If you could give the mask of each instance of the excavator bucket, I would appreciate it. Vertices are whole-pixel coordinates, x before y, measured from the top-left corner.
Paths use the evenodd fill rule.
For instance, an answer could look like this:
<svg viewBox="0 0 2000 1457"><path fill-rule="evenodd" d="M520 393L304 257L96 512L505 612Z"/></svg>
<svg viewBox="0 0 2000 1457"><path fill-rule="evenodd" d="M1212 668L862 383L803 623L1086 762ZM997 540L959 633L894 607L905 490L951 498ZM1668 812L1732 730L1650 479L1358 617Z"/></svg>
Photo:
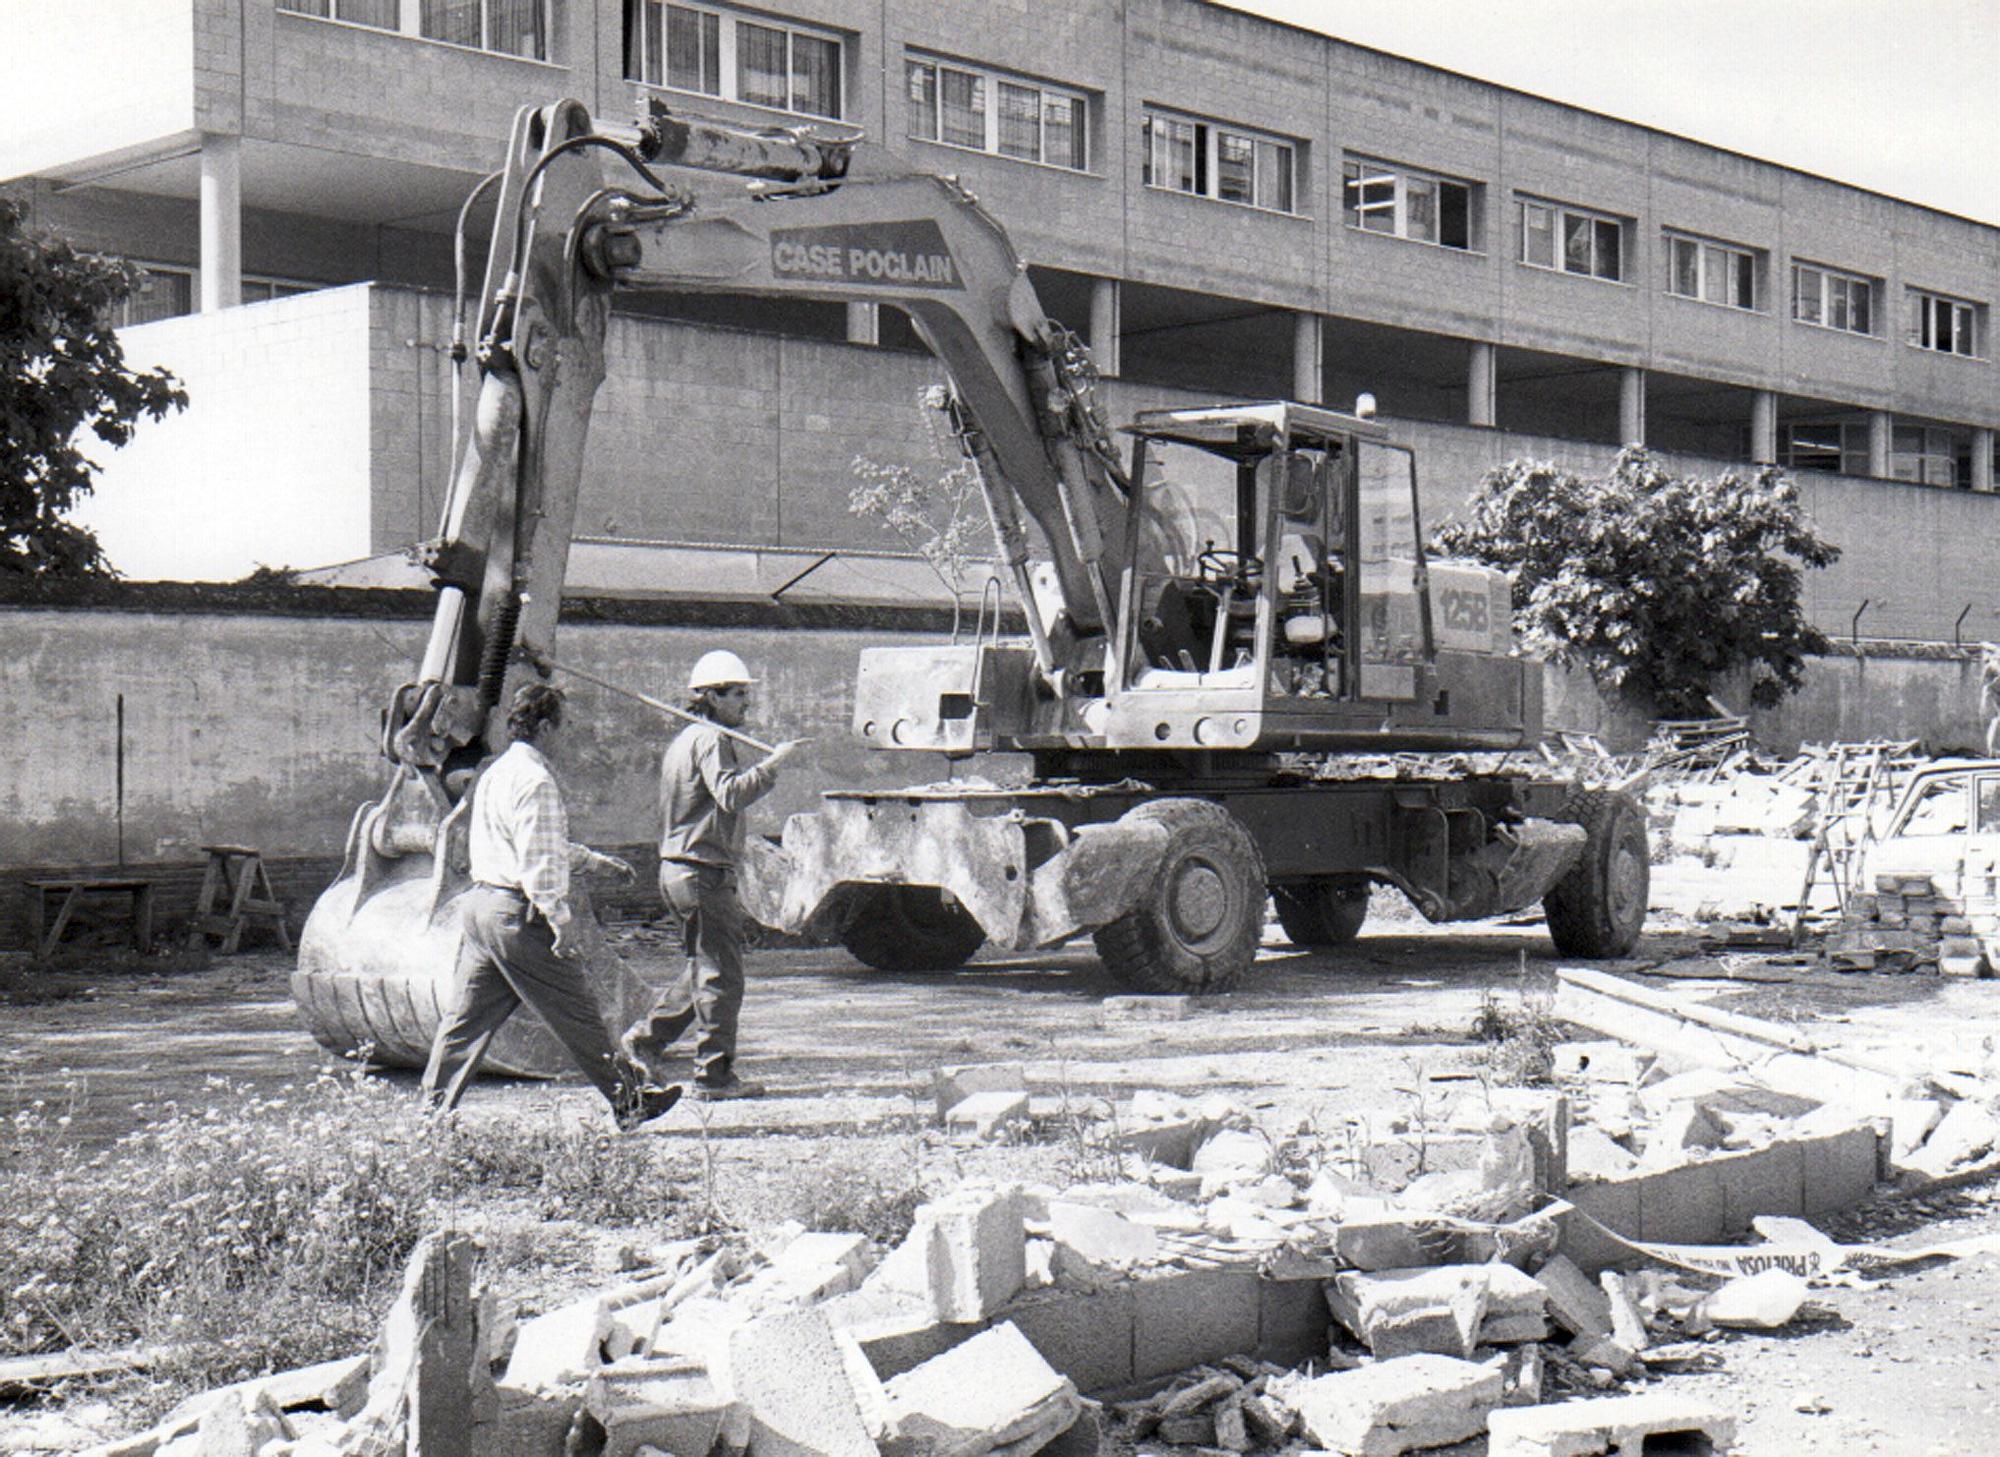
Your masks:
<svg viewBox="0 0 2000 1457"><path fill-rule="evenodd" d="M429 848L387 853L420 838L423 816L407 817L414 781L399 774L384 800L363 806L350 831L342 872L318 900L304 927L291 987L300 1015L316 1040L332 1052L377 1066L423 1068L437 1029L451 1003L463 928L464 897L472 883L465 869L464 805L438 823ZM583 887L574 885L571 896L586 973L613 1037L648 1008L656 992L605 941ZM481 1069L519 1077L551 1077L572 1066L564 1049L532 1010L522 1008L494 1036Z"/></svg>

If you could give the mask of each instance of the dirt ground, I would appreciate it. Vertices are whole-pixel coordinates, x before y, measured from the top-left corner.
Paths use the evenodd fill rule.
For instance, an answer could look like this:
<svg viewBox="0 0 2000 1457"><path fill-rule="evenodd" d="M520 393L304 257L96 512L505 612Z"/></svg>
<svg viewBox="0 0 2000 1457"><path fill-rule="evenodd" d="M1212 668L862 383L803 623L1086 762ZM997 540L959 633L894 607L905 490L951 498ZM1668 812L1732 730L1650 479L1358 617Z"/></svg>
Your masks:
<svg viewBox="0 0 2000 1457"><path fill-rule="evenodd" d="M982 1159L910 1138L918 1106L911 1092L937 1065L1021 1060L1037 1092L1080 1099L1152 1088L1229 1095L1275 1133L1333 1136L1347 1121L1442 1115L1444 1105L1475 1088L1471 1026L1486 996L1515 997L1523 964L1546 973L1550 948L1541 927L1484 925L1444 930L1388 920L1337 953L1299 953L1273 940L1242 991L1196 1002L1183 1020L1135 1021L1106 1017L1104 1000L1121 992L1085 949L1023 957L984 957L955 975L900 976L860 971L838 951L761 951L753 955L742 1071L770 1085L770 1097L669 1116L652 1136L714 1149L725 1212L748 1221L767 1216L758 1192L782 1170L838 1166L866 1147L869 1159ZM1741 1453L1983 1454L2000 1451L2000 1257L1985 1255L1815 1294L1806 1314L1784 1333L1717 1342L1712 1369L1665 1377L1671 1388L1711 1398L1740 1416ZM124 968L16 975L0 1009L0 1116L40 1098L70 1106L72 1137L103 1143L175 1103L198 1108L215 1078L268 1091L304 1083L330 1061L294 1020L283 955L256 952L171 976ZM1634 959L1604 968L1682 990L1705 987L1724 1005L1812 1025L1815 1034L1920 1068L1948 1066L2000 1028L2000 983L1827 974L1786 956L1703 955L1692 934L1654 934ZM1990 1187L1919 1199L1881 1200L1832 1227L1835 1236L1918 1244L2000 1230ZM599 1117L583 1085L487 1082L467 1100L471 1117ZM656 932L626 929L616 942L647 974L664 975L670 953ZM1063 1150L1049 1144L1003 1151L1016 1168L1054 1178ZM0 1416L0 1451L9 1450L9 1419Z"/></svg>

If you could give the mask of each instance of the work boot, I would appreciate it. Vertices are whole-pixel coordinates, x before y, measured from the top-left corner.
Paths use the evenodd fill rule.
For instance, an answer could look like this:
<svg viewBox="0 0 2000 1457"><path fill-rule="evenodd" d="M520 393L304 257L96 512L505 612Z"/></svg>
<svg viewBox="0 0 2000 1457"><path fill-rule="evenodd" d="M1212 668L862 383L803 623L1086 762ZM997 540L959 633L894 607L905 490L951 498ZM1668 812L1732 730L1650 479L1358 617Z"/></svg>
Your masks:
<svg viewBox="0 0 2000 1457"><path fill-rule="evenodd" d="M689 1087L690 1096L697 1101L707 1102L760 1097L767 1091L762 1083L741 1079L732 1072L715 1079L697 1079Z"/></svg>
<svg viewBox="0 0 2000 1457"><path fill-rule="evenodd" d="M663 1115L674 1107L682 1097L682 1086L634 1085L623 1091L613 1108L615 1124L622 1131L629 1131Z"/></svg>
<svg viewBox="0 0 2000 1457"><path fill-rule="evenodd" d="M622 1034L619 1044L621 1054L626 1063L642 1072L648 1080L664 1085L667 1081L669 1072L665 1046L648 1031L642 1021L633 1025Z"/></svg>

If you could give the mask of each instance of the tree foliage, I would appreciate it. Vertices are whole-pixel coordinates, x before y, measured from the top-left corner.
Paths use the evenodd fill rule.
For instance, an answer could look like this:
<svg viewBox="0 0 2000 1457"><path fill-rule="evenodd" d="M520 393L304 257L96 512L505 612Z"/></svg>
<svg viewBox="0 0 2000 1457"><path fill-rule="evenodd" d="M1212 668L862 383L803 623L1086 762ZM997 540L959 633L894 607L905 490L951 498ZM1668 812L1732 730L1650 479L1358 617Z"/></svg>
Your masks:
<svg viewBox="0 0 2000 1457"><path fill-rule="evenodd" d="M877 520L924 560L953 599L955 616L968 571L995 557L995 544L977 465L958 453L944 421L947 397L941 387L930 387L919 393L919 403L931 432L933 451L943 466L934 477L906 465L885 463L857 456L850 465L858 483L850 490L849 512Z"/></svg>
<svg viewBox="0 0 2000 1457"><path fill-rule="evenodd" d="M131 370L109 322L116 305L136 289L140 271L126 261L81 253L62 240L27 231L19 202L0 196L0 575L55 576L111 575L111 568L93 534L64 517L90 489L97 465L82 452L85 433L113 447L126 444L140 418L158 419L186 405L186 395L170 372Z"/></svg>
<svg viewBox="0 0 2000 1457"><path fill-rule="evenodd" d="M1531 646L1561 663L1583 667L1598 684L1665 715L1706 715L1706 698L1720 676L1748 668L1753 702L1770 707L1801 686L1805 656L1826 650L1826 638L1805 619L1802 598L1804 569L1827 567L1840 553L1809 525L1795 484L1772 468L1711 478L1676 476L1642 448L1628 447L1606 479L1584 479L1546 463L1516 460L1489 473L1465 512L1436 531L1433 546L1444 554L1477 560L1515 572L1515 620Z"/></svg>

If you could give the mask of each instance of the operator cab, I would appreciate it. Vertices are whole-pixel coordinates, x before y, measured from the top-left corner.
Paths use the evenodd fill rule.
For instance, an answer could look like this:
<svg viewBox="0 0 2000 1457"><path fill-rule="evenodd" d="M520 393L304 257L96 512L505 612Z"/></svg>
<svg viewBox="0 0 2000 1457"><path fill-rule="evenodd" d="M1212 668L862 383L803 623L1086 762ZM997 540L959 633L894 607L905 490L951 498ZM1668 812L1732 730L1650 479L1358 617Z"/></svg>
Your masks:
<svg viewBox="0 0 2000 1457"><path fill-rule="evenodd" d="M1438 660L1508 653L1511 648L1505 578L1481 569L1445 567L1445 577L1472 574L1461 586L1479 598L1475 612L1455 599L1445 608L1454 625L1441 644L1432 619L1436 586L1424 555L1413 454L1370 419L1293 402L1143 413L1135 420L1127 571L1108 678L1102 727L1109 747L1317 748L1393 739L1415 745L1430 730L1463 731L1451 703L1452 681L1464 679L1466 664ZM1501 737L1518 742L1526 706L1517 690L1480 697Z"/></svg>

